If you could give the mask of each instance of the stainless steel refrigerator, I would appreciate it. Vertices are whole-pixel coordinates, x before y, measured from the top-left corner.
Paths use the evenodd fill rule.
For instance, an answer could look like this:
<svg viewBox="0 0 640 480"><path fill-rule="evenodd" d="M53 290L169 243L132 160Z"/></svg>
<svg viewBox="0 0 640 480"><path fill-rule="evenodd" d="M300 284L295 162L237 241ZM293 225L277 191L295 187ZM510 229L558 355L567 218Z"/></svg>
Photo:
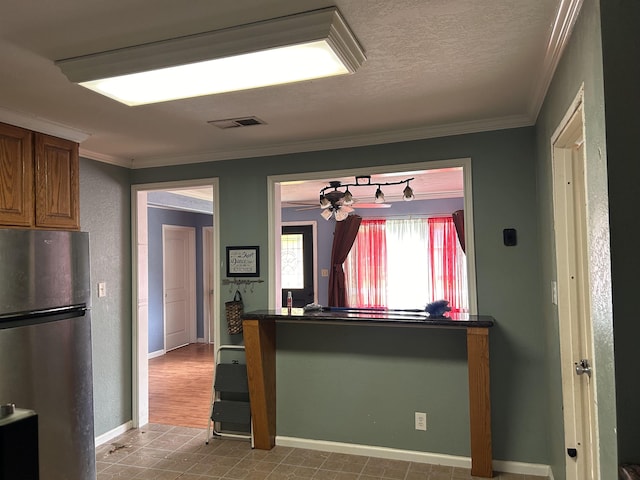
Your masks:
<svg viewBox="0 0 640 480"><path fill-rule="evenodd" d="M91 480L96 478L93 407L90 303L89 248L88 233L82 232L6 229L0 229L0 404L14 403L17 408L34 410L38 416L38 436L40 480Z"/></svg>

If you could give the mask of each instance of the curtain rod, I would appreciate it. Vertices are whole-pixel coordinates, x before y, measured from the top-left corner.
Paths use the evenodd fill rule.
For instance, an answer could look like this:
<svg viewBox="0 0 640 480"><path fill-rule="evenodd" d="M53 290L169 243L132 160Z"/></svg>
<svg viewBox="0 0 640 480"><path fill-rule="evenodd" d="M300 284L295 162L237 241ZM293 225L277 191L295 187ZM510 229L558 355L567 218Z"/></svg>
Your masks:
<svg viewBox="0 0 640 480"><path fill-rule="evenodd" d="M441 213L423 214L393 215L387 215L383 217L367 216L362 216L362 220L366 220L370 219L374 220L397 219L417 219L439 217L452 217L453 212L449 213Z"/></svg>

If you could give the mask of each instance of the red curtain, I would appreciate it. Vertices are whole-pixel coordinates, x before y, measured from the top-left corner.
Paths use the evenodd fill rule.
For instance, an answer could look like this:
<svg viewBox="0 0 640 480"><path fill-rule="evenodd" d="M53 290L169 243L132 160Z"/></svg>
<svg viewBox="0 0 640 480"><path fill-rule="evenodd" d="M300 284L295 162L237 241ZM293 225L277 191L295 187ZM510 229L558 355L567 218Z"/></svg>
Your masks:
<svg viewBox="0 0 640 480"><path fill-rule="evenodd" d="M356 307L384 307L386 304L387 259L385 219L375 219L373 220L363 220L351 253L348 260L350 264L348 270L350 274L347 282L349 289L348 296Z"/></svg>
<svg viewBox="0 0 640 480"><path fill-rule="evenodd" d="M464 304L460 278L458 252L458 236L453 218L449 217L433 217L428 219L429 231L429 248L431 276L433 280L431 286L430 299L445 299L449 301L453 312L459 312Z"/></svg>
<svg viewBox="0 0 640 480"><path fill-rule="evenodd" d="M329 306L338 307L347 307L347 302L343 264L353 244L358 232L362 218L357 215L349 215L344 221L336 222L336 226L334 232L331 260L332 267L330 273L329 279L328 300Z"/></svg>

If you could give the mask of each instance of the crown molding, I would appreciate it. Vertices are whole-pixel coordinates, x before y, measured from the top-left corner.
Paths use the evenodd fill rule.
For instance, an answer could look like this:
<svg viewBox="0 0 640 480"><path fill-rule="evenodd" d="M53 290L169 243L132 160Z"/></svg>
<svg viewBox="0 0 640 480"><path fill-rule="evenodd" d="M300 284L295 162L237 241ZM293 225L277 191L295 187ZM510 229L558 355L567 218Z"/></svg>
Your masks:
<svg viewBox="0 0 640 480"><path fill-rule="evenodd" d="M82 148L79 148L79 156L89 159L122 167L131 169L133 166L133 160L104 154Z"/></svg>
<svg viewBox="0 0 640 480"><path fill-rule="evenodd" d="M366 146L411 141L496 130L515 128L533 125L532 119L523 115L518 115L478 121L463 122L430 127L423 127L361 135L338 137L316 140L273 145L263 145L251 148L223 151L211 151L179 156L143 158L133 160L132 168L137 169L236 159L268 156Z"/></svg>
<svg viewBox="0 0 640 480"><path fill-rule="evenodd" d="M15 111L0 107L0 122L9 124L37 132L46 134L69 140L74 142L81 143L90 137L90 133L62 124L38 117L34 115Z"/></svg>
<svg viewBox="0 0 640 480"><path fill-rule="evenodd" d="M551 31L545 52L545 56L539 80L536 84L536 89L532 97L529 109L530 116L535 122L542 107L546 95L564 50L570 38L572 31L580 12L583 0L561 0Z"/></svg>

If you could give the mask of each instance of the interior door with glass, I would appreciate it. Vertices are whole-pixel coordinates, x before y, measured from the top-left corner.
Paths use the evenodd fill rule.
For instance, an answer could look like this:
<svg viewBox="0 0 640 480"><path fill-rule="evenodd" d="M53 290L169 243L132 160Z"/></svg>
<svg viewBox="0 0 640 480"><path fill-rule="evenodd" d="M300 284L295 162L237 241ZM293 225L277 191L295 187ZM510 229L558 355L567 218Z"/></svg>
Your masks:
<svg viewBox="0 0 640 480"><path fill-rule="evenodd" d="M288 291L292 293L293 307L300 308L315 301L315 285L313 245L313 225L282 226L281 247L281 273L282 305L286 307Z"/></svg>

